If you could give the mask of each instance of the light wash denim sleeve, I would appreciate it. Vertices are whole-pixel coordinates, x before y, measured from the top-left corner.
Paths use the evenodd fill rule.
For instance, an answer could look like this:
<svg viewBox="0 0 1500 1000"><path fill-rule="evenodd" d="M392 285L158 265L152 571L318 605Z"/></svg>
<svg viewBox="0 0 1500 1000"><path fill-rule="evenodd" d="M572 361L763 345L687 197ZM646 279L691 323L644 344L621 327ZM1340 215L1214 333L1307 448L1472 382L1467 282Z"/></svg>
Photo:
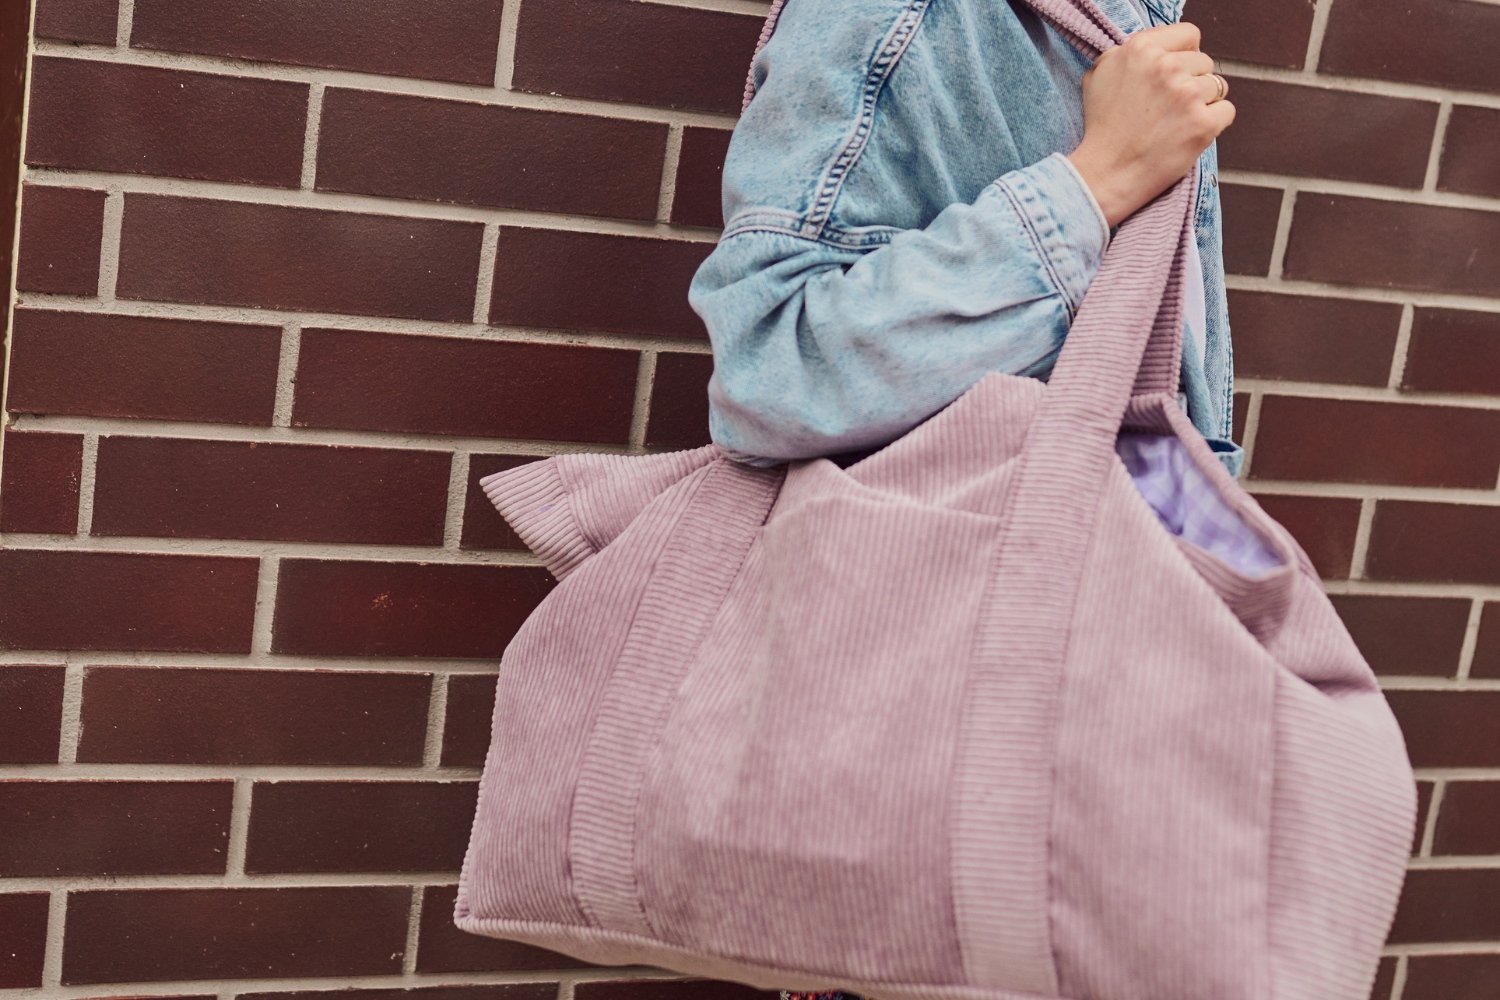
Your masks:
<svg viewBox="0 0 1500 1000"><path fill-rule="evenodd" d="M983 187L973 201L948 204L923 228L895 229L870 244L812 237L772 212L748 212L730 220L720 241L690 282L689 302L707 326L716 365L708 386L710 436L731 458L758 466L879 446L900 436L949 403L989 371L1044 377L1050 372L1068 328L1101 261L1112 232L1092 192L1064 154L1056 151L1034 163L1008 171Z"/></svg>

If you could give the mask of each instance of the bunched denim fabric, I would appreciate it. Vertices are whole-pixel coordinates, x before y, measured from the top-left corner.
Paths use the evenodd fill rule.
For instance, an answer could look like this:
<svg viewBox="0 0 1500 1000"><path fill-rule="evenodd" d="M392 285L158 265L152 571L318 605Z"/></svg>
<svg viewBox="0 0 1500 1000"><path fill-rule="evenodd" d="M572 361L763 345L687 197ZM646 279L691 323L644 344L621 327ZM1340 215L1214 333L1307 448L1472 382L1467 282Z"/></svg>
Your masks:
<svg viewBox="0 0 1500 1000"><path fill-rule="evenodd" d="M1083 137L1082 77L1091 61L1027 7L1007 0L787 0L776 29L751 66L758 92L734 128L723 171L722 203L725 225L718 243L693 276L687 297L709 332L715 367L708 385L710 437L732 458L755 466L870 449L895 439L940 410L991 370L1046 379L1113 234L1089 189L1065 156ZM1216 143L1203 152L1194 231L1204 276L1205 355L1184 335L1180 402L1231 475L1239 476L1244 450L1232 440L1233 366L1224 281ZM1148 26L1130 0L1097 0L1127 33ZM1185 0L1141 0L1152 25L1180 21Z"/></svg>

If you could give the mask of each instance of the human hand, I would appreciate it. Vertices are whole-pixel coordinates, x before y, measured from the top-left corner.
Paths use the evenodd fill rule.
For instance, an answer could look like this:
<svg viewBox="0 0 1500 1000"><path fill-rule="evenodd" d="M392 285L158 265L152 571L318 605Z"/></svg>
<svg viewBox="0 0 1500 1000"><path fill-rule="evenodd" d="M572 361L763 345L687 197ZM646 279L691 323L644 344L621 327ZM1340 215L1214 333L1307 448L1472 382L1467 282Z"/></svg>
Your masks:
<svg viewBox="0 0 1500 1000"><path fill-rule="evenodd" d="M1200 29L1190 22L1179 22L1133 31L1126 41L1103 52L1082 78L1085 136L1068 156L1091 189L1112 228L1181 178L1235 117L1235 107L1226 99L1214 100L1219 88L1212 58L1199 50Z"/></svg>

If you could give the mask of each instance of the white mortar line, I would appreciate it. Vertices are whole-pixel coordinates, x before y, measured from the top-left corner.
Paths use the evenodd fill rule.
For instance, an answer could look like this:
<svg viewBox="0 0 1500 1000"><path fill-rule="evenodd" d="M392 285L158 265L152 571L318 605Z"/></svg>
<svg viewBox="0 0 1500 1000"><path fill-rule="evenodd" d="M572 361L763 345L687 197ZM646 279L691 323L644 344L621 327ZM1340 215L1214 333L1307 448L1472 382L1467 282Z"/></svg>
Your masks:
<svg viewBox="0 0 1500 1000"><path fill-rule="evenodd" d="M1477 645L1482 613L1485 602L1477 597L1472 602L1461 648L1456 676L1458 681L1467 682L1471 680L1470 674Z"/></svg>
<svg viewBox="0 0 1500 1000"><path fill-rule="evenodd" d="M1437 192L1436 184L1440 173L1442 155L1446 141L1446 134L1454 105L1450 99L1444 99L1440 103L1422 188L1423 192Z"/></svg>
<svg viewBox="0 0 1500 1000"><path fill-rule="evenodd" d="M670 224L671 210L675 194L675 184L680 162L681 151L685 129L681 124L673 123L668 129L663 160L656 217L657 221L666 224Z"/></svg>
<svg viewBox="0 0 1500 1000"><path fill-rule="evenodd" d="M83 664L66 660L64 667L64 673L58 763L36 765L37 769L50 772L75 763L82 730L83 677L85 668Z"/></svg>
<svg viewBox="0 0 1500 1000"><path fill-rule="evenodd" d="M505 3L502 8L501 20L497 48L496 67L493 83L495 91L507 92L505 97L512 100L517 98L520 94L510 93L514 74L515 54L521 3Z"/></svg>
<svg viewBox="0 0 1500 1000"><path fill-rule="evenodd" d="M1430 691L1459 693L1464 692L1500 692L1500 678L1460 678L1456 676L1448 676L1436 677L1428 675L1381 675L1379 679L1381 688L1386 691Z"/></svg>
<svg viewBox="0 0 1500 1000"><path fill-rule="evenodd" d="M100 302L106 305L115 302L119 268L124 201L123 189L120 185L111 183L106 189L106 196L103 212L97 295Z"/></svg>
<svg viewBox="0 0 1500 1000"><path fill-rule="evenodd" d="M402 973L409 976L416 974L417 953L420 939L420 928L424 890L422 885L412 885L411 890L411 900L408 913L408 920L402 966Z"/></svg>
<svg viewBox="0 0 1500 1000"><path fill-rule="evenodd" d="M252 655L261 656L269 655L273 637L273 621L276 601L275 597L281 558L279 553L260 553L257 569L257 579L250 645ZM238 654L225 654L227 660L219 665L242 662L244 657ZM96 657L91 657L91 663L105 662ZM207 664L203 657L197 657L198 662Z"/></svg>
<svg viewBox="0 0 1500 1000"><path fill-rule="evenodd" d="M1396 958L1395 970L1393 978L1390 1000L1403 1000L1405 984L1407 980L1409 957L1405 955L1401 955Z"/></svg>
<svg viewBox="0 0 1500 1000"><path fill-rule="evenodd" d="M441 754L444 735L449 675L441 672L434 672L430 696L422 764L424 771L441 772Z"/></svg>
<svg viewBox="0 0 1500 1000"><path fill-rule="evenodd" d="M657 353L650 351L642 351L639 360L635 396L632 409L632 419L629 435L631 449L643 448L649 422L652 394L656 369Z"/></svg>
<svg viewBox="0 0 1500 1000"><path fill-rule="evenodd" d="M115 48L127 52L130 46L133 24L134 4L135 0L119 0L117 20Z"/></svg>
<svg viewBox="0 0 1500 1000"><path fill-rule="evenodd" d="M282 764L275 765L232 764L156 764L152 763L86 764L0 765L0 780L20 779L70 781L194 781L236 779L275 781L373 781L469 782L479 779L482 769L478 767L442 767L425 771L421 765ZM114 881L125 876L100 876ZM203 875L202 878L214 878L218 875ZM152 875L138 878L166 877Z"/></svg>
<svg viewBox="0 0 1500 1000"><path fill-rule="evenodd" d="M98 446L101 433L98 429L80 430L82 436L79 487L79 505L77 517L77 528L72 537L80 540L87 537L91 533L96 491ZM25 429L17 420L12 423L18 429Z"/></svg>
<svg viewBox="0 0 1500 1000"><path fill-rule="evenodd" d="M1419 858L1431 858L1433 845L1439 812L1447 785L1447 781L1439 778L1434 784L1421 838L1420 837Z"/></svg>
<svg viewBox="0 0 1500 1000"><path fill-rule="evenodd" d="M1414 317L1415 307L1409 300L1402 307L1398 323L1397 335L1393 350L1391 369L1387 381L1387 389L1404 399L1416 397L1425 400L1421 395L1404 391L1400 388L1408 360Z"/></svg>
<svg viewBox="0 0 1500 1000"><path fill-rule="evenodd" d="M1236 391L1248 391L1249 395L1241 434L1242 436L1241 446L1244 451L1244 459L1241 470L1240 481L1243 486L1248 482L1248 477L1253 471L1254 454L1263 394L1256 386L1236 377L1234 387Z"/></svg>
<svg viewBox="0 0 1500 1000"><path fill-rule="evenodd" d="M245 871L245 861L248 844L248 832L252 799L252 778L238 777L234 780L225 873L217 877L227 885L246 884L249 880Z"/></svg>
<svg viewBox="0 0 1500 1000"><path fill-rule="evenodd" d="M1349 574L1352 580L1364 580L1366 573L1366 562L1374 515L1377 501L1377 497L1364 497L1361 502Z"/></svg>
<svg viewBox="0 0 1500 1000"><path fill-rule="evenodd" d="M466 508L470 469L470 454L461 450L455 450L452 455L447 493L442 548L456 552L461 550L462 532Z"/></svg>
<svg viewBox="0 0 1500 1000"><path fill-rule="evenodd" d="M290 429L295 397L295 382L300 352L301 323L294 320L283 323L279 347L278 363L271 423L273 427Z"/></svg>
<svg viewBox="0 0 1500 1000"><path fill-rule="evenodd" d="M1271 280L1279 282L1283 271L1284 259L1293 220L1295 199L1300 188L1298 182L1287 183L1281 199L1276 230L1274 235L1268 270L1268 276Z"/></svg>
<svg viewBox="0 0 1500 1000"><path fill-rule="evenodd" d="M1313 20L1310 30L1302 68L1299 72L1305 75L1316 74L1320 52L1324 42L1332 0L1316 0Z"/></svg>
<svg viewBox="0 0 1500 1000"><path fill-rule="evenodd" d="M312 83L309 89L309 99L306 117L306 125L300 181L300 188L304 190L313 190L315 186L318 143L325 84L321 83Z"/></svg>
<svg viewBox="0 0 1500 1000"><path fill-rule="evenodd" d="M499 223L491 221L485 223L481 246L475 301L472 322L478 327L488 327L493 295L494 274L498 255L498 239Z"/></svg>
<svg viewBox="0 0 1500 1000"><path fill-rule="evenodd" d="M45 931L42 977L42 985L39 989L28 992L56 995L55 991L60 988L65 931L67 893L65 888L51 891L48 902L47 927ZM7 995L14 995L23 991L6 990Z"/></svg>

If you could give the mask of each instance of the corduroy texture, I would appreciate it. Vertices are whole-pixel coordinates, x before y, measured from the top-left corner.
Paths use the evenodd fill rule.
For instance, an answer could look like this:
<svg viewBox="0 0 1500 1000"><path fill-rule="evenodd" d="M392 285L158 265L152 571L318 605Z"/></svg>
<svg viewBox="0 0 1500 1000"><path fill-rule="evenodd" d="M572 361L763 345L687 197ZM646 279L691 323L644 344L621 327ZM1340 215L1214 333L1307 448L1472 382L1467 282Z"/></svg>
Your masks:
<svg viewBox="0 0 1500 1000"><path fill-rule="evenodd" d="M453 918L462 930L527 942L603 964L646 964L773 989L847 989L884 1000L1292 1000L1364 1000L1401 887L1415 814L1415 787L1402 736L1370 670L1337 617L1305 552L1222 467L1175 400L1192 174L1122 224L1046 382L995 372L900 440L844 468L825 457L762 470L728 460L716 445L655 456L562 455L486 477L483 488L560 582L517 633L502 658L490 746ZM1251 574L1166 527L1115 452L1120 431L1157 434L1178 468L1192 467L1272 562ZM1120 40L1087 0L1027 0L1082 43L1102 47Z"/></svg>

